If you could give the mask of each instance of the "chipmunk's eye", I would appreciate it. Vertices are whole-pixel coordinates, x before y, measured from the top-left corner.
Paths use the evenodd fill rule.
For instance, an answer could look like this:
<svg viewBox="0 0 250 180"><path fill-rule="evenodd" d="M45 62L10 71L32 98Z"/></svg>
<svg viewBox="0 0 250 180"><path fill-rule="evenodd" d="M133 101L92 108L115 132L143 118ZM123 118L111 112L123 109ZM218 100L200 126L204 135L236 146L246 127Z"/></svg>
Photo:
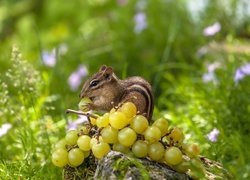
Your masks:
<svg viewBox="0 0 250 180"><path fill-rule="evenodd" d="M98 85L99 84L99 80L94 80L90 83L90 87L94 87Z"/></svg>

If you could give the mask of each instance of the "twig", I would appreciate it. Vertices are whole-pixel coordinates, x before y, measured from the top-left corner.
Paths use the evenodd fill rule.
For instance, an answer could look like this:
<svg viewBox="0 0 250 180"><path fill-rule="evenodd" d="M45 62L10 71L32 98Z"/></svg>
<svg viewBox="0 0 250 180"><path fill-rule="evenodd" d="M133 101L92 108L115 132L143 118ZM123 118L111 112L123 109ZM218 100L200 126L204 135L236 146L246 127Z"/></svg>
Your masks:
<svg viewBox="0 0 250 180"><path fill-rule="evenodd" d="M69 113L73 113L79 115L83 115L83 116L95 118L95 119L99 117L97 116L89 113L85 113L83 112L70 109L67 109L66 111L67 115Z"/></svg>

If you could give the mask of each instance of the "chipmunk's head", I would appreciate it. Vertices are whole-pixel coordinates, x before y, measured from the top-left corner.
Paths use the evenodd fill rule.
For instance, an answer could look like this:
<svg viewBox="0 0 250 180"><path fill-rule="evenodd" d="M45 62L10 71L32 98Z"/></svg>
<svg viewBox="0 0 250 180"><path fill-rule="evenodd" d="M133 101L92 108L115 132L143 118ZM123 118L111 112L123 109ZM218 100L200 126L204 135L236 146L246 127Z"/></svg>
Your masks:
<svg viewBox="0 0 250 180"><path fill-rule="evenodd" d="M113 89L114 89L117 83L118 79L114 73L112 67L108 67L104 65L102 65L97 73L96 72L93 76L86 80L86 81L83 86L80 94L80 98L88 97L92 101L94 105L98 106L102 106L103 104L107 102L107 98L112 97L112 86L114 86Z"/></svg>

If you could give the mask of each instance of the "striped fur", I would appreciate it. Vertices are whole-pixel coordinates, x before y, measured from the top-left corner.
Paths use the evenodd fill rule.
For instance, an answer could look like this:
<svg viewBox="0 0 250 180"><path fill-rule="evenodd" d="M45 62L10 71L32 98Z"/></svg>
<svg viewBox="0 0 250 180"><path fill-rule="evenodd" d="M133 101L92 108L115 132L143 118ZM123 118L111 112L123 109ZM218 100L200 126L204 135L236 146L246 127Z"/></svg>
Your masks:
<svg viewBox="0 0 250 180"><path fill-rule="evenodd" d="M152 94L152 90L150 84L142 78L140 77L130 77L130 78L123 80L122 80L126 86L125 91L123 97L124 98L130 94L132 92L139 92L144 98L146 102L145 106L144 104L144 109L143 111L146 115L147 118L149 118L149 121L152 117L153 109L154 101L153 103L154 99ZM141 106L143 105L141 104L140 104Z"/></svg>

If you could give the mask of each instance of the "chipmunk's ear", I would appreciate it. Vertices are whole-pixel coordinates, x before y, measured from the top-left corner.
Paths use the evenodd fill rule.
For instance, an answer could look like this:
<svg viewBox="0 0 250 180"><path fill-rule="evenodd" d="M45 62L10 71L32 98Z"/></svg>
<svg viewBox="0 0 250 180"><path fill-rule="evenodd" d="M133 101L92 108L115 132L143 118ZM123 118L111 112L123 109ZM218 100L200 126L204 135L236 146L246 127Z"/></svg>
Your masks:
<svg viewBox="0 0 250 180"><path fill-rule="evenodd" d="M108 68L107 67L106 65L102 65L99 70L100 71L104 71Z"/></svg>
<svg viewBox="0 0 250 180"><path fill-rule="evenodd" d="M105 73L108 74L112 74L113 72L113 68L112 67L108 67L105 69Z"/></svg>
<svg viewBox="0 0 250 180"><path fill-rule="evenodd" d="M112 78L111 79L113 72L113 68L111 67L107 67L103 73L104 76L106 80L110 81Z"/></svg>

